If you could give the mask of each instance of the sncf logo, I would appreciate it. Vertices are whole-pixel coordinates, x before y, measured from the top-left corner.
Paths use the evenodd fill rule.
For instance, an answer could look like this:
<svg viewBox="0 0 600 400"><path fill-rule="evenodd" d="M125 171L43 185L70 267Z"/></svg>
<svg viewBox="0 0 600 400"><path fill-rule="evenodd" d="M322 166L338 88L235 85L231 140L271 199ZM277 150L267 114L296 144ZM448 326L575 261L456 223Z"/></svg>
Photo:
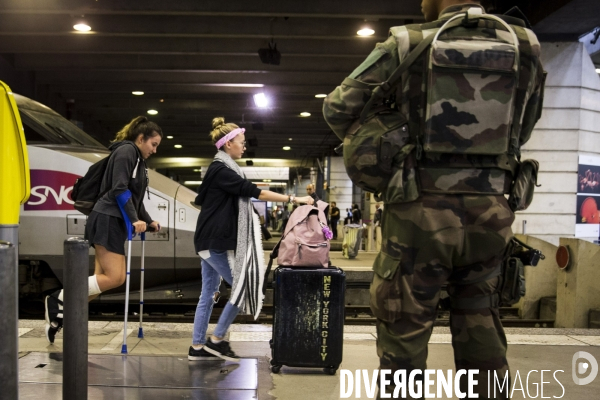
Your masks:
<svg viewBox="0 0 600 400"><path fill-rule="evenodd" d="M24 206L24 210L29 211L64 210L74 210L73 206L74 202L71 198L71 193L75 180L81 176L60 171L42 170L30 170L31 188L31 193L29 201Z"/></svg>

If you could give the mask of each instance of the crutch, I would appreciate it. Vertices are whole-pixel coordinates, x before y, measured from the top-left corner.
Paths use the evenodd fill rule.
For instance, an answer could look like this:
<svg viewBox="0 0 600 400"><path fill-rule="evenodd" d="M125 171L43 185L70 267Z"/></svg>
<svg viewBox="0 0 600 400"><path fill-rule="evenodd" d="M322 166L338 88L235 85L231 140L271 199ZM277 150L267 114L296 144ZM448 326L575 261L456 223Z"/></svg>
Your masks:
<svg viewBox="0 0 600 400"><path fill-rule="evenodd" d="M140 289L140 299L139 303L140 307L139 316L140 318L139 323L138 338L144 338L143 329L143 316L144 294L144 285L145 263L145 232L140 234L142 246L141 253L141 266Z"/></svg>
<svg viewBox="0 0 600 400"><path fill-rule="evenodd" d="M144 295L144 286L145 264L145 232L140 234L142 246L141 253L141 267L140 290L140 313L139 311L140 318L138 334L138 338L144 338L143 329L143 317ZM160 225L158 225L158 230L152 229L154 228L149 225L147 231L152 232L156 232L160 231Z"/></svg>
<svg viewBox="0 0 600 400"><path fill-rule="evenodd" d="M126 269L126 295L125 300L124 323L123 343L121 353L123 354L127 354L127 331L128 313L129 299L130 277L132 237L133 226L125 210L125 205L131 197L131 192L128 190L115 197L123 217L127 231L127 235L128 247Z"/></svg>

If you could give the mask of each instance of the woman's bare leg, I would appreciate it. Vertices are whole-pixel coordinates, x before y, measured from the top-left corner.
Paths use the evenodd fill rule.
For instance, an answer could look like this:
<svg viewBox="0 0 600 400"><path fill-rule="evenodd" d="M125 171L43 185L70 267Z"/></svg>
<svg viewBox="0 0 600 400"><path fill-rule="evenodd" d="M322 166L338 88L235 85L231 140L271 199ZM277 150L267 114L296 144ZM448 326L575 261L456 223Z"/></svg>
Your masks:
<svg viewBox="0 0 600 400"><path fill-rule="evenodd" d="M125 256L108 251L105 247L96 244L95 247L96 252L95 261L95 273L98 285L102 292L121 286L125 282L126 274L126 263ZM94 299L97 295L89 296L89 300Z"/></svg>

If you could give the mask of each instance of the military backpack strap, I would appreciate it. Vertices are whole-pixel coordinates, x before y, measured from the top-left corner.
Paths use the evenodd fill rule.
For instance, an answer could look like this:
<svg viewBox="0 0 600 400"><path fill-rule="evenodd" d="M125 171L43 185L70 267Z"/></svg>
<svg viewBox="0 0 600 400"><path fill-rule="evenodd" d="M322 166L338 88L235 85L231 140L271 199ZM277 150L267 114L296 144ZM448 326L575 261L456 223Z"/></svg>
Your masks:
<svg viewBox="0 0 600 400"><path fill-rule="evenodd" d="M516 156L518 161L520 162L521 153L520 150L520 140L521 122L526 105L525 101L524 101L531 78L530 74L521 73L524 65L532 56L531 45L525 28L518 26L514 26L513 29L518 39L518 47L521 54L519 62L519 77L517 85L515 104L520 105L520 107L515 109L513 116L509 154L512 154Z"/></svg>
<svg viewBox="0 0 600 400"><path fill-rule="evenodd" d="M401 82L402 75L417 59L427 48L431 44L434 35L431 35L426 38L413 50L409 54L385 82L376 85L375 89L373 90L370 98L364 107L361 113L360 119L361 125L365 121L373 104L382 101L385 97L389 96L390 92Z"/></svg>
<svg viewBox="0 0 600 400"><path fill-rule="evenodd" d="M367 83L348 77L343 80L342 85L362 90L366 89L369 90L373 90L381 84L379 83Z"/></svg>

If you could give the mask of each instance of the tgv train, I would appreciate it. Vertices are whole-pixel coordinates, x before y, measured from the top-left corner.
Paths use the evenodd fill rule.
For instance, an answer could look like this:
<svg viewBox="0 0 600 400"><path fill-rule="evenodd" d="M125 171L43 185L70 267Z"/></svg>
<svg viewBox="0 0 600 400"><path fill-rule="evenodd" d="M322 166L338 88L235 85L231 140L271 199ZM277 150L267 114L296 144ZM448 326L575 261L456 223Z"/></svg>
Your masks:
<svg viewBox="0 0 600 400"><path fill-rule="evenodd" d="M63 269L63 255L64 239L75 236L83 236L87 217L74 209L70 195L75 180L86 173L90 165L109 155L108 149L76 126L46 106L20 95L14 94L25 132L31 173L31 197L21 208L19 234L19 292L21 298L33 300L60 287L64 274L69 272ZM179 301L189 292L198 295L200 280L200 263L193 246L193 236L199 211L193 204L195 193L182 185L150 169L150 199L144 195L144 204L151 217L162 224L160 233L146 233L145 260L145 301ZM135 292L139 287L139 271L141 247L138 237L132 245L131 291ZM99 300L123 299L124 286L104 293ZM94 273L93 249L90 249L90 274Z"/></svg>

